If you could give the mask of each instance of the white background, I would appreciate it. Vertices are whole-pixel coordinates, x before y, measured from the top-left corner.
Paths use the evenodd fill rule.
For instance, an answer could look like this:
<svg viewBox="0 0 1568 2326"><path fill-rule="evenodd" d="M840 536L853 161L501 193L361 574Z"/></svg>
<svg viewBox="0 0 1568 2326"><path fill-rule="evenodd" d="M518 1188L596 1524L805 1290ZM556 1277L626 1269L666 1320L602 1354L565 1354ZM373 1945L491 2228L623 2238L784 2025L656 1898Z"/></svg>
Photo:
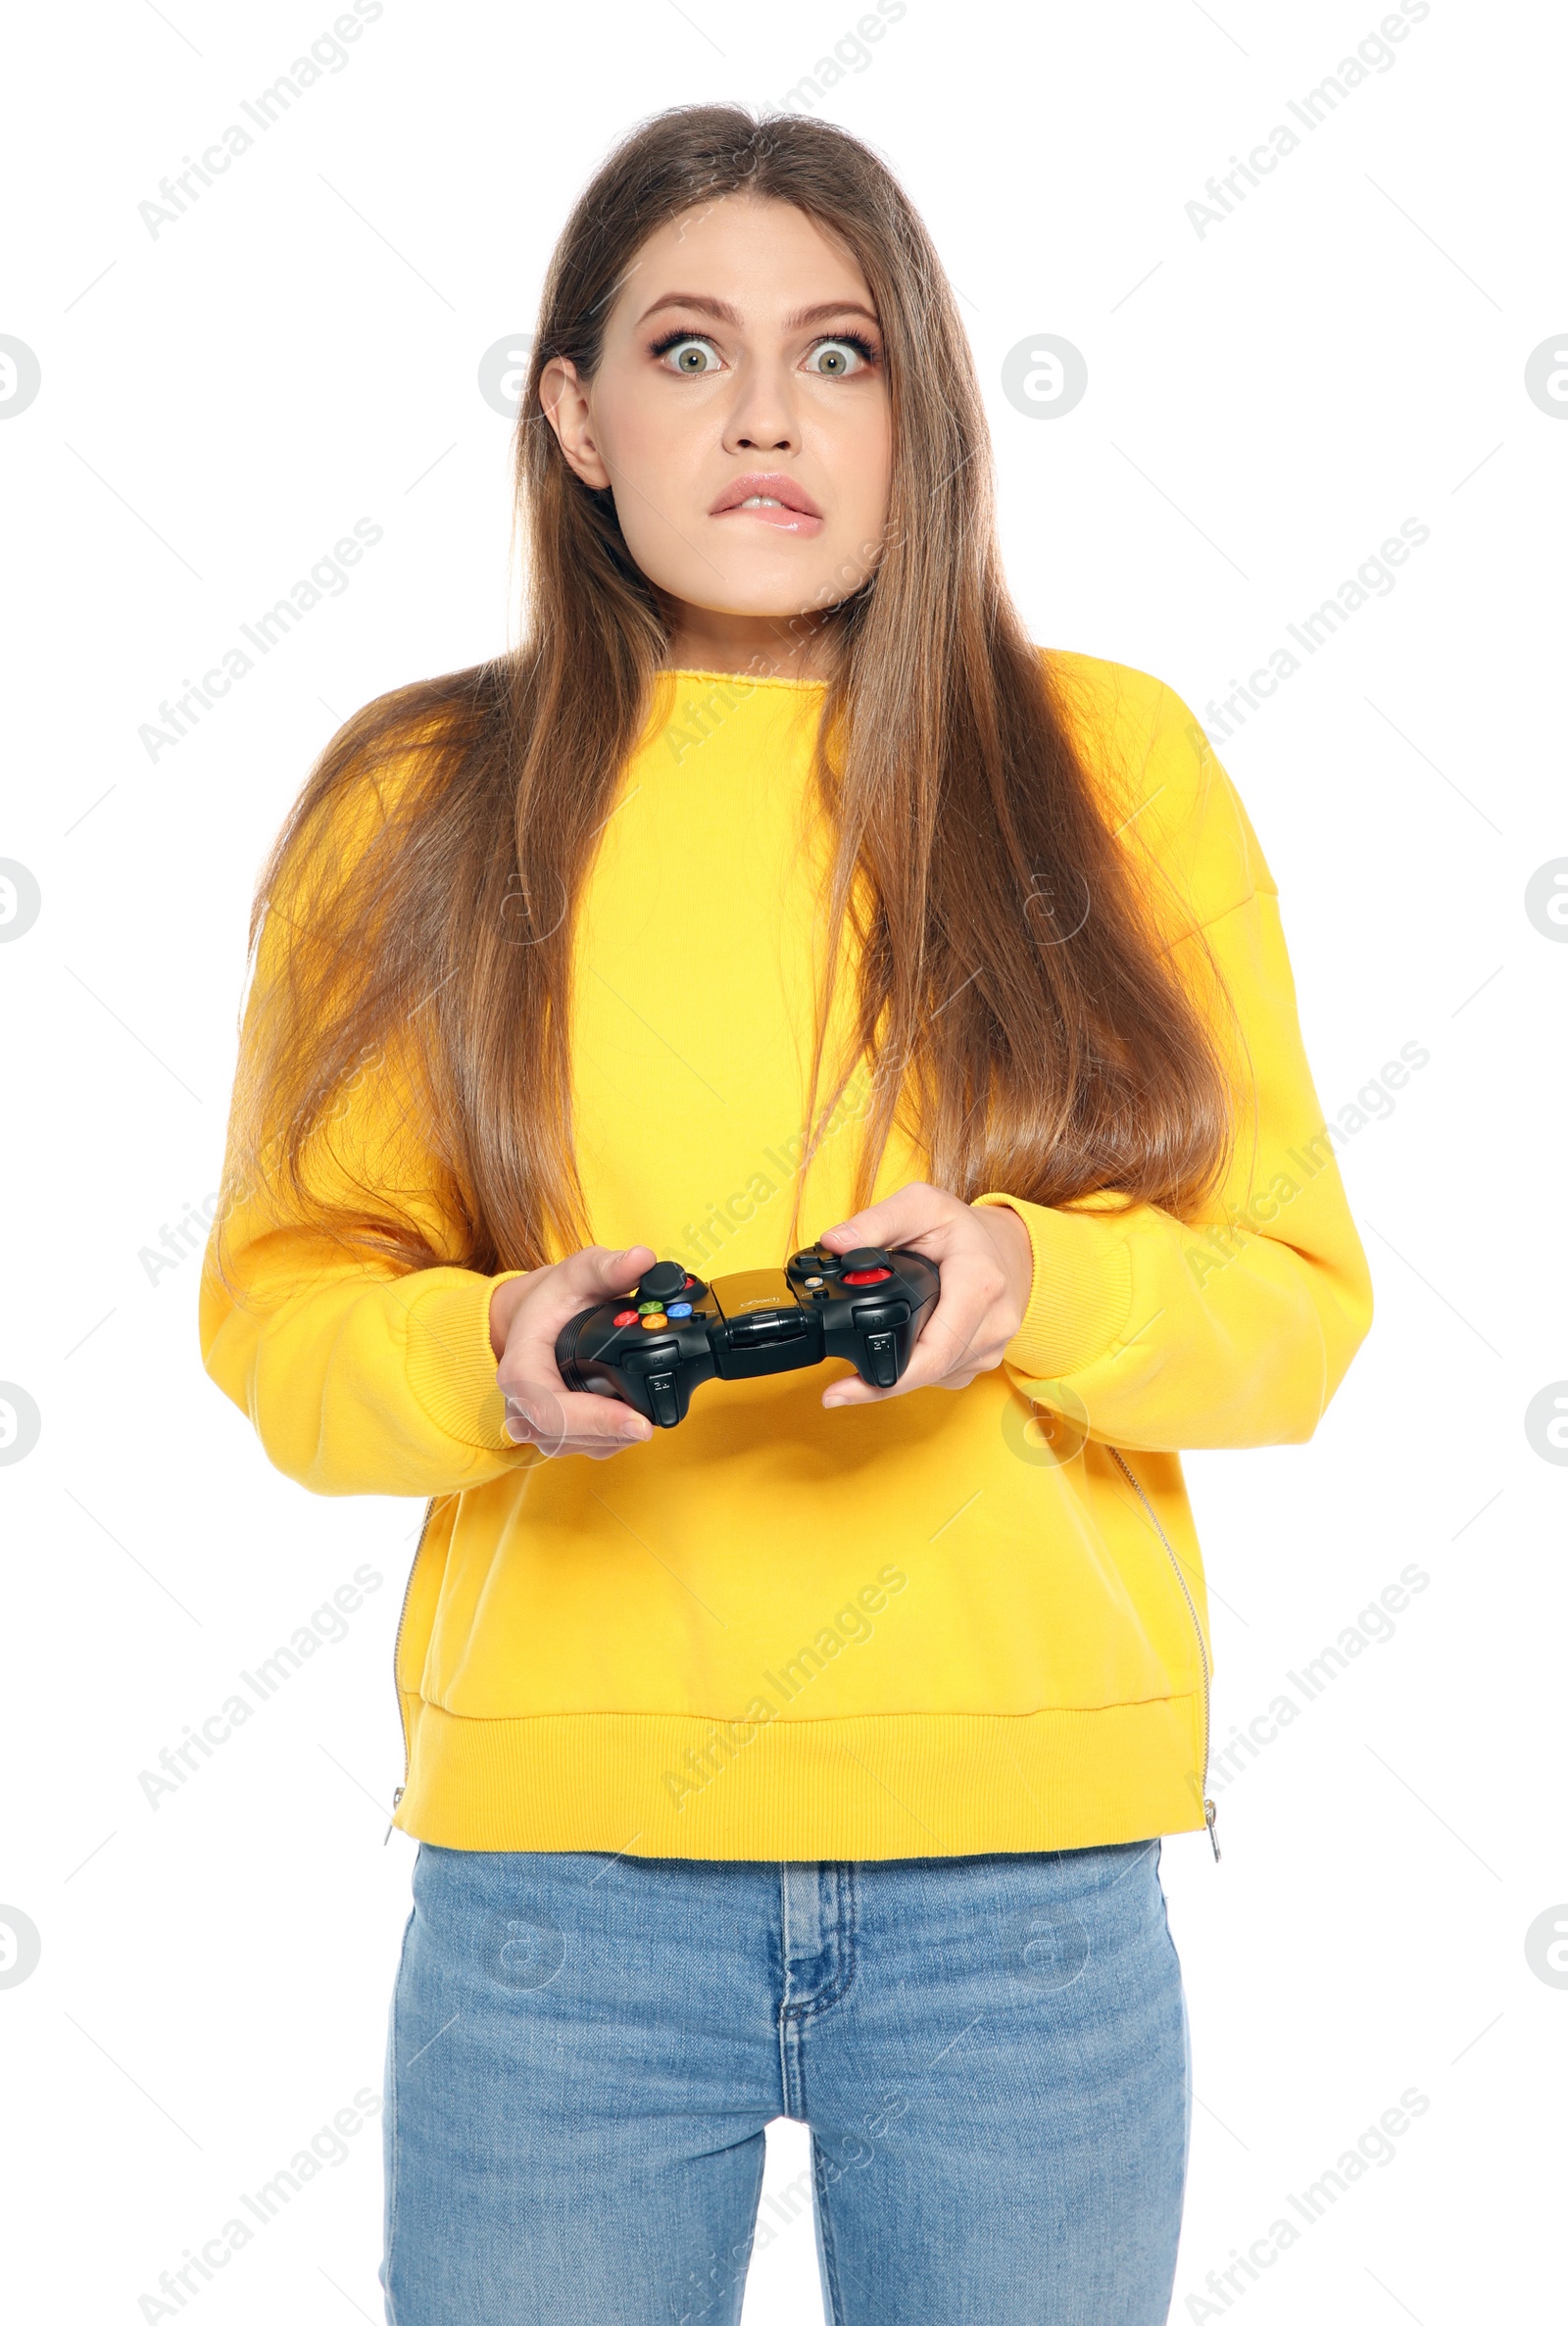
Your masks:
<svg viewBox="0 0 1568 2326"><path fill-rule="evenodd" d="M1230 741L1220 743L1279 882L1310 1061L1330 1119L1408 1041L1431 1060L1342 1158L1377 1282L1375 1328L1309 1446L1194 1456L1188 1470L1215 1594L1219 1744L1413 1561L1429 1586L1220 1796L1221 1864L1199 1836L1166 1843L1163 1865L1192 2011L1199 2105L1174 2318L1203 2317L1202 2286L1413 2085L1430 2108L1280 2261L1229 2299L1251 2321L1448 2321L1559 2314L1565 1992L1529 1967L1525 1930L1568 1894L1561 1798L1564 1471L1526 1441L1526 1404L1568 1371L1559 1180L1565 949L1526 917L1528 876L1568 850L1561 738L1565 421L1526 396L1526 358L1568 324L1561 234L1562 22L1538 9L1434 0L1428 17L1232 215L1199 235L1184 209L1379 24L1375 1L1152 0L998 12L917 1L816 106L879 146L921 210L957 286L993 421L1009 573L1034 637L1154 671L1202 715L1411 517L1431 539ZM12 653L0 846L41 884L37 925L1 951L12 1174L0 1369L41 1411L37 1448L3 1472L8 1801L1 1897L42 1932L38 1969L0 1993L9 2315L111 2326L203 2241L363 2088L376 2089L414 1845L383 1833L402 1760L390 1646L420 1506L311 1497L277 1474L198 1361L194 1252L151 1280L143 1254L217 1188L254 874L312 759L343 717L388 687L496 653L510 623L508 425L476 390L483 352L531 326L540 275L571 196L615 134L653 109L710 96L773 108L856 24L853 0L766 12L715 0L561 11L390 0L349 55L180 219L150 235L137 207L330 25L334 5L86 4L15 22L5 163L13 253L0 328L36 352L42 391L0 428L9 512L3 628ZM379 2320L380 2131L372 2122L188 2307L209 2322ZM154 1809L137 1779L364 1560L385 1579L333 1645ZM151 760L137 731L363 517L385 538L193 733ZM1044 330L1084 351L1090 389L1072 414L1025 417L1001 392L1003 358ZM819 2316L808 2225L798 2220L756 2258L747 2325ZM774 2134L769 2188L801 2171L804 2132Z"/></svg>

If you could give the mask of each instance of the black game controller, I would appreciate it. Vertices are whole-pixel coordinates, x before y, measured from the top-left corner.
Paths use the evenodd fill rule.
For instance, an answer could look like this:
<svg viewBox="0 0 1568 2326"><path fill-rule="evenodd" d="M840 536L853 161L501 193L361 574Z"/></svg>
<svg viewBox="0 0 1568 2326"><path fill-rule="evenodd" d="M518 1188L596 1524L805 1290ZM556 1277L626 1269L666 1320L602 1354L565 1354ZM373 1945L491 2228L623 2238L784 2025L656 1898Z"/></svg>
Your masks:
<svg viewBox="0 0 1568 2326"><path fill-rule="evenodd" d="M940 1295L937 1264L913 1251L861 1248L837 1256L816 1245L794 1255L785 1269L747 1270L706 1283L672 1261L653 1264L632 1293L578 1313L563 1329L556 1342L557 1366L568 1390L603 1390L618 1396L661 1428L674 1427L687 1414L692 1391L706 1380L750 1378L808 1367L840 1356L872 1387L891 1388L902 1378L922 1324Z"/></svg>

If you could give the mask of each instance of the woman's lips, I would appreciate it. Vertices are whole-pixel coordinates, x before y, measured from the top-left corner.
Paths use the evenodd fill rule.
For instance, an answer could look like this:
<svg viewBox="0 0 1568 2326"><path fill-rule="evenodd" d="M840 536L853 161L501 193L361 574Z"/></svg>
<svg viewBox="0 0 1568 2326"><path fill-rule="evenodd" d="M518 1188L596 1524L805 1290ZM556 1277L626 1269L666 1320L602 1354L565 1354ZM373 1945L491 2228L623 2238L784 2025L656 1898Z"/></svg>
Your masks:
<svg viewBox="0 0 1568 2326"><path fill-rule="evenodd" d="M714 513L720 520L743 519L755 520L775 529L808 537L820 533L825 520L821 518L764 498L751 499L726 510Z"/></svg>

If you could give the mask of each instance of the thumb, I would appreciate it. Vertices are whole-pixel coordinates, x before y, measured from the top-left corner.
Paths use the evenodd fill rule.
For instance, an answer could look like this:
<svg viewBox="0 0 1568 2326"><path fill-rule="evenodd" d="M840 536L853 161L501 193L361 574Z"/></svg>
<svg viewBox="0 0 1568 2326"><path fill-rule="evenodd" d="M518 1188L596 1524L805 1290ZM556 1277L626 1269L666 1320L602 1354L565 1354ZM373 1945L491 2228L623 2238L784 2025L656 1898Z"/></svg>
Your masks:
<svg viewBox="0 0 1568 2326"><path fill-rule="evenodd" d="M653 1264L657 1256L648 1244L636 1244L617 1252L597 1248L578 1257L588 1264L586 1275L587 1288L591 1291L619 1292L630 1288Z"/></svg>
<svg viewBox="0 0 1568 2326"><path fill-rule="evenodd" d="M626 1293L652 1265L656 1255L649 1245L635 1245L616 1252L596 1246L579 1249L560 1262L547 1273L536 1300L518 1305L522 1332L529 1341L552 1341L559 1328L570 1317Z"/></svg>

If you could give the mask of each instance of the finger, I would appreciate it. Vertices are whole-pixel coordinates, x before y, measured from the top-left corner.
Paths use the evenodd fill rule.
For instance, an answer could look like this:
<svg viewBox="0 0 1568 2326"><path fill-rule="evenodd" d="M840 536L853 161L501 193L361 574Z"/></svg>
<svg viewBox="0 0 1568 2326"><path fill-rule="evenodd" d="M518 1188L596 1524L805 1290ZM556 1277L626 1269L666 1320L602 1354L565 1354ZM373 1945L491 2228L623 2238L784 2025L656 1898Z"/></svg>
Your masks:
<svg viewBox="0 0 1568 2326"><path fill-rule="evenodd" d="M937 1305L922 1328L900 1382L886 1389L874 1388L855 1374L833 1384L823 1395L822 1405L860 1404L908 1393L921 1387L947 1383L949 1375L958 1370L969 1358L993 1304L978 1286L967 1289L961 1276L945 1286ZM972 1379L976 1368L969 1369L964 1378Z"/></svg>
<svg viewBox="0 0 1568 2326"><path fill-rule="evenodd" d="M820 1402L824 1409L882 1401L899 1393L898 1388L880 1389L867 1384L857 1375L853 1375L834 1383L824 1391Z"/></svg>
<svg viewBox="0 0 1568 2326"><path fill-rule="evenodd" d="M619 1251L594 1245L571 1255L558 1265L555 1281L564 1295L585 1306L607 1293L629 1289L657 1259L652 1247L639 1243Z"/></svg>
<svg viewBox="0 0 1568 2326"><path fill-rule="evenodd" d="M951 1274L944 1283L937 1304L924 1322L898 1387L912 1390L941 1380L965 1361L982 1330L993 1304L982 1287L971 1280L966 1270Z"/></svg>
<svg viewBox="0 0 1568 2326"><path fill-rule="evenodd" d="M598 1441L569 1439L545 1451L548 1459L561 1459L575 1456L598 1461L606 1460L628 1450L637 1440Z"/></svg>
<svg viewBox="0 0 1568 2326"><path fill-rule="evenodd" d="M576 1456L599 1461L607 1460L630 1449L638 1441L620 1440L612 1442L568 1439L559 1442L540 1449L543 1459L554 1460Z"/></svg>
<svg viewBox="0 0 1568 2326"><path fill-rule="evenodd" d="M520 1447L536 1446L543 1460L556 1460L577 1455L601 1460L629 1450L646 1441L632 1437L589 1439L572 1437L538 1439L525 1432L523 1436L511 1442Z"/></svg>
<svg viewBox="0 0 1568 2326"><path fill-rule="evenodd" d="M820 1241L830 1250L840 1252L863 1245L886 1251L909 1244L943 1224L944 1203L941 1193L926 1183L912 1183L823 1232Z"/></svg>
<svg viewBox="0 0 1568 2326"><path fill-rule="evenodd" d="M596 1460L606 1460L643 1442L635 1438L592 1439L568 1436L563 1438L540 1441L527 1436L515 1442L522 1444L536 1444L542 1458L552 1460L574 1456L583 1456Z"/></svg>
<svg viewBox="0 0 1568 2326"><path fill-rule="evenodd" d="M542 1274L541 1282L518 1303L513 1325L517 1348L530 1349L535 1363L548 1365L557 1332L573 1316L626 1293L652 1265L656 1257L650 1245L635 1245L618 1252L595 1245L573 1254Z"/></svg>
<svg viewBox="0 0 1568 2326"><path fill-rule="evenodd" d="M991 1312L992 1303L976 1290L966 1288L961 1278L950 1288L946 1283L936 1306L925 1320L899 1387L918 1388L945 1378L968 1360Z"/></svg>
<svg viewBox="0 0 1568 2326"><path fill-rule="evenodd" d="M530 1380L507 1385L504 1427L516 1443L533 1443L548 1453L588 1445L602 1445L610 1451L626 1444L645 1442L652 1434L652 1424L621 1399L556 1388L544 1381Z"/></svg>

